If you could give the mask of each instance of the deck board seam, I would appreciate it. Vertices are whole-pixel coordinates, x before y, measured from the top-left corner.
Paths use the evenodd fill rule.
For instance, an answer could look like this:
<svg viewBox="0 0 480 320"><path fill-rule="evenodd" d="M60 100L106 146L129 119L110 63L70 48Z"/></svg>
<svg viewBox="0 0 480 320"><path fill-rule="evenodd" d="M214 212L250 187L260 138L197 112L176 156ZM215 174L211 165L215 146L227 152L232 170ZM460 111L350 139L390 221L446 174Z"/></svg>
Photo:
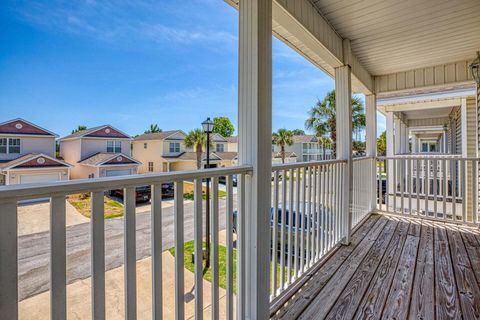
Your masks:
<svg viewBox="0 0 480 320"><path fill-rule="evenodd" d="M389 294L392 289L393 283L394 283L395 275L397 274L398 268L400 262L400 258L396 261L395 270L396 270L390 282L388 291L386 293L386 300L385 298L382 307L382 311L380 315L380 319L382 317L385 311L385 306L387 302ZM406 235L403 240L402 247L401 245L401 250L399 250L399 254L401 254L401 252L403 252L408 235L408 231L410 227L411 222L408 222L407 234Z"/></svg>
<svg viewBox="0 0 480 320"><path fill-rule="evenodd" d="M360 231L362 226L368 222L366 221L372 220L376 220L370 223L372 223L365 232L362 237L358 239L354 249L349 252L345 258L344 261L348 259L353 253L357 247L368 235L370 231L381 218L382 220L382 215L372 215L361 224L357 229L355 233ZM309 278L305 284L300 288L299 293L301 290L308 282L310 280L317 274L324 265L334 258L335 254L331 255L317 271L309 276ZM343 262L335 268L334 272L329 276L327 281L325 281L325 286L330 280L336 272L343 264ZM296 319L307 309L311 302L311 301L303 307L295 318ZM275 315L270 318L277 319L277 318L281 319L286 315L284 314L279 316ZM322 289L321 289L316 293L318 294ZM279 311L282 309L280 307ZM293 295L291 299L293 299ZM338 248L341 249L342 247ZM339 250L336 251L339 252Z"/></svg>
<svg viewBox="0 0 480 320"><path fill-rule="evenodd" d="M374 239L362 239L362 241L359 241L357 245L351 254L357 250L361 250L360 245L363 241L367 240L371 241L371 247L365 252L365 256L367 255L373 245L377 240L379 236L384 229L388 225L389 220L382 217L380 217L375 224L371 227L369 231L376 228L379 228L378 233ZM297 318L302 318L304 314L310 307L318 297L332 279L335 274L333 274L326 283L320 291L318 292L316 297L310 301L306 307L302 311ZM326 317L337 300L329 306L327 313L325 313L325 317ZM364 258L364 256L360 262L352 273L352 277L357 270ZM337 271L342 267L343 267L348 260L348 258L342 262ZM344 288L348 285L348 281L343 287L339 295L343 292ZM382 219L386 219L385 223L383 223ZM383 226L377 226L377 224L383 224ZM370 233L367 233L367 238Z"/></svg>
<svg viewBox="0 0 480 320"><path fill-rule="evenodd" d="M395 227L392 231L384 250L379 258L368 284L362 294L362 297L370 286L375 274L383 259L388 248L394 237L394 235L399 225L398 221L394 221L388 220L383 229L387 228L388 223L395 223ZM375 243L380 239L376 238L378 239L373 243L371 248L368 251L365 256L360 263L355 271L352 275L344 288L341 293L343 293L345 289L353 278L354 278L357 272L361 267L370 253L374 249ZM337 298L335 302L330 308L327 313L327 319L332 310L336 306L341 296L341 294ZM353 315L355 315L361 303L361 298L354 311L353 310Z"/></svg>

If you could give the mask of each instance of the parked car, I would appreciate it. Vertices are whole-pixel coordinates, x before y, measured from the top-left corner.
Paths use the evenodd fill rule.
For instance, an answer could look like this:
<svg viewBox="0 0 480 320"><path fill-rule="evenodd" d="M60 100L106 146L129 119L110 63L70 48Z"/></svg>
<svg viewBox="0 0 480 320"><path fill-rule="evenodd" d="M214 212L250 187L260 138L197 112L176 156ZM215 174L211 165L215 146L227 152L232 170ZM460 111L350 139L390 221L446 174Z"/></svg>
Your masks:
<svg viewBox="0 0 480 320"><path fill-rule="evenodd" d="M304 224L300 223L300 228L298 231L303 233L304 240L306 241L307 234L307 230L303 228L305 228L310 220L310 232L311 236L317 236L317 222L312 219L317 217L314 215L311 220L304 214ZM282 210L280 207L277 212L277 225L276 229L277 235L277 249L280 248L281 241L282 219ZM335 215L331 214L328 214L329 211L326 207L323 211L324 216L320 218L324 221L324 225L334 225L334 221ZM285 240L285 244L287 244L289 223L289 210L285 210L285 228L284 232ZM296 226L297 221L296 217L296 213L294 210L292 218L292 236L293 238L297 231ZM238 212L234 210L233 215L233 232L236 233L237 232L237 228ZM271 232L273 232L274 218L274 208L271 208L270 213L270 220ZM324 236L330 235L332 231L325 230L323 227L320 231L321 233L323 229ZM287 247L285 253L288 249Z"/></svg>
<svg viewBox="0 0 480 320"><path fill-rule="evenodd" d="M232 175L232 185L236 187L237 185L237 175ZM219 183L226 184L226 177L224 176L220 176L219 179Z"/></svg>
<svg viewBox="0 0 480 320"><path fill-rule="evenodd" d="M136 202L146 202L150 201L151 197L151 186L141 186L136 188ZM162 185L162 198L170 198L174 196L174 184L172 183L165 183L163 184ZM123 189L118 189L109 191L110 196L115 196L120 198L123 199Z"/></svg>

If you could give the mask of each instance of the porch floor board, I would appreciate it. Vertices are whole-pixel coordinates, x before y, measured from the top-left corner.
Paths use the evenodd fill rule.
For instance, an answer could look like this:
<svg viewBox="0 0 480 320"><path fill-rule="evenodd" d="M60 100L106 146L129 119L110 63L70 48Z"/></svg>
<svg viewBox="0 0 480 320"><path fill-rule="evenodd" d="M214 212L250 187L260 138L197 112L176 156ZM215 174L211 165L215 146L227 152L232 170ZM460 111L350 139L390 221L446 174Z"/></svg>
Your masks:
<svg viewBox="0 0 480 320"><path fill-rule="evenodd" d="M338 248L306 282L276 313L271 319L456 319L480 319L480 229L467 226L462 226L439 222L386 215L371 215L357 230L352 236L351 245Z"/></svg>

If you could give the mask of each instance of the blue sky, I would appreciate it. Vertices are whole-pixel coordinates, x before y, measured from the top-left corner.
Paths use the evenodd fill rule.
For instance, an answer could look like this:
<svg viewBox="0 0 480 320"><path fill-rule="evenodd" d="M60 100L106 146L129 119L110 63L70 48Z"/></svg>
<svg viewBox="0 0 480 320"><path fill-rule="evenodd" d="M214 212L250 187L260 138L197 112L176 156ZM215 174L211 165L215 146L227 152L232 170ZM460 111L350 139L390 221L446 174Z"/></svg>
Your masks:
<svg viewBox="0 0 480 320"><path fill-rule="evenodd" d="M64 136L79 124L94 126L108 123L132 135L142 133L152 123L157 123L163 130L180 129L187 131L196 127L207 117L228 116L236 126L237 121L238 13L221 0L157 1L97 1L93 0L49 1L23 1L3 0L0 5L0 39L2 46L0 53L0 122L13 118L22 117ZM334 81L281 42L273 39L273 128L303 129L308 109L328 91L334 88ZM384 129L384 120L379 122L379 131Z"/></svg>

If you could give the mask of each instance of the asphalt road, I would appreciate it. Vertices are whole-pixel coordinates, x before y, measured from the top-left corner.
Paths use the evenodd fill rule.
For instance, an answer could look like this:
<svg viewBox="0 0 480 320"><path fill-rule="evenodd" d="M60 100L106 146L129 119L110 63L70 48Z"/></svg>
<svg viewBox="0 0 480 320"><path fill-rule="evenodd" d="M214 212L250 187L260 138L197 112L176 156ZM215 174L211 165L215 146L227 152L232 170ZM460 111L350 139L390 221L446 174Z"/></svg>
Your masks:
<svg viewBox="0 0 480 320"><path fill-rule="evenodd" d="M19 298L21 300L49 290L50 276L49 272L50 250L50 235L48 231L19 237L18 242ZM90 277L91 270L90 237L90 223L77 224L66 228L67 247L67 284ZM105 220L105 257L106 271L123 265L123 218ZM151 255L150 231L150 212L135 215L137 235L136 240L137 260L145 258ZM174 207L163 208L162 216L163 220L163 249L166 250L174 246ZM184 223L185 241L192 240L194 230L193 203L185 203L184 210ZM225 198L219 200L219 222L220 230L224 230L226 223L225 211L226 205ZM234 208L236 208L236 197L234 197Z"/></svg>

